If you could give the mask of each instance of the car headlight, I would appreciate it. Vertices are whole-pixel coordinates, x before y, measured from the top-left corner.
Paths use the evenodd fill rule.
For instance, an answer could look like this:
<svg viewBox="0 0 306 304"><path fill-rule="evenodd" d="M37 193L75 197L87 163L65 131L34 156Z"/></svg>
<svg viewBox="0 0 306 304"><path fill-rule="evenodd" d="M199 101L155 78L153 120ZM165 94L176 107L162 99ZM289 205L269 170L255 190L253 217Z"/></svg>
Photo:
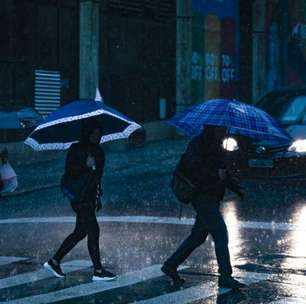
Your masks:
<svg viewBox="0 0 306 304"><path fill-rule="evenodd" d="M222 144L223 148L224 149L228 151L235 151L239 149L237 141L233 138L229 137L224 139Z"/></svg>
<svg viewBox="0 0 306 304"><path fill-rule="evenodd" d="M301 153L306 152L306 139L300 139L302 140L298 140L294 141L292 145L290 146L288 150L292 152L297 152Z"/></svg>

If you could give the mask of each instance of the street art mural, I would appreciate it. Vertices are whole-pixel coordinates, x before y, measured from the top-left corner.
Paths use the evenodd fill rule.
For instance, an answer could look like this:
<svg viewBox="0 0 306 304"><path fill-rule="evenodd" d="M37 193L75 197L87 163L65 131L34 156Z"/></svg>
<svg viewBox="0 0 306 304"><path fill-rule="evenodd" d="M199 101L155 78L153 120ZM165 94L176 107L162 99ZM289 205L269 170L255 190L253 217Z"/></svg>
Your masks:
<svg viewBox="0 0 306 304"><path fill-rule="evenodd" d="M193 102L199 102L207 99L223 97L226 98L235 98L237 94L237 86L239 58L238 49L239 38L238 25L239 21L238 16L238 0L192 0L193 12L192 24L193 28L192 45L192 56L191 60L192 68L192 92Z"/></svg>

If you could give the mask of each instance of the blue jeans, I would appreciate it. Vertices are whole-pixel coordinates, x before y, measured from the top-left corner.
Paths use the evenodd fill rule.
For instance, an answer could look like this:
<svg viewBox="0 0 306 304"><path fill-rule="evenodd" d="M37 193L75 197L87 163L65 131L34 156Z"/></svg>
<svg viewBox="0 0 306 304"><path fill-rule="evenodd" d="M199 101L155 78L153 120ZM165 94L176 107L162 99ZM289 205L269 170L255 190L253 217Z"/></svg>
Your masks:
<svg viewBox="0 0 306 304"><path fill-rule="evenodd" d="M176 268L186 260L189 255L207 239L208 234L211 234L215 245L215 251L219 268L219 273L225 276L229 276L232 274L232 270L228 246L228 234L226 225L219 209L220 205L220 201L215 198L200 194L195 197L191 203L196 213L196 219L190 235L183 242L170 258L168 258L164 265L174 268Z"/></svg>

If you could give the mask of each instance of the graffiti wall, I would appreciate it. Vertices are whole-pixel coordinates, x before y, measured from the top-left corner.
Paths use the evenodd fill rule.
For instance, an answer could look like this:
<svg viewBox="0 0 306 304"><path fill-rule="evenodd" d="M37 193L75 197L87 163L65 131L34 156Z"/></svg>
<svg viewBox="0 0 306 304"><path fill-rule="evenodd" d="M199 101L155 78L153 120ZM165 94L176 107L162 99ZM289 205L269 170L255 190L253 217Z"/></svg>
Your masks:
<svg viewBox="0 0 306 304"><path fill-rule="evenodd" d="M239 59L239 30L238 26L239 22L238 5L238 0L192 0L193 10L193 17L192 56L191 60L192 68L192 92L193 102L200 102L204 100L215 98L235 98L237 94L238 73Z"/></svg>

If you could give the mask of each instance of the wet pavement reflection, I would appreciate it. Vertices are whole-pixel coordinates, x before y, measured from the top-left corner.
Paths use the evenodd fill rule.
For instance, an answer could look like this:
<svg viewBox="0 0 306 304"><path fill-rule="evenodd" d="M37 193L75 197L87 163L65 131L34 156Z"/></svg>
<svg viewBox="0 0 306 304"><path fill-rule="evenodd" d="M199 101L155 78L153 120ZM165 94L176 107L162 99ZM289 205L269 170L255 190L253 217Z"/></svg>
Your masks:
<svg viewBox="0 0 306 304"><path fill-rule="evenodd" d="M108 178L106 185L104 209L100 215L101 241L101 251L103 262L106 268L119 274L118 285L89 285L89 294L81 294L81 289L91 283L92 268L87 267L70 272L64 282L44 274L37 274L43 262L50 257L66 235L74 229L73 215L68 204L62 197L58 188L47 189L13 198L5 198L1 203L0 236L0 257L23 257L28 259L0 266L0 301L13 300L17 303L48 303L46 297L55 292L59 303L105 303L109 304L124 303L194 303L198 304L217 303L305 303L306 295L306 182L300 182L267 184L263 182L245 182L246 196L244 201L240 201L232 195L227 196L222 205L222 211L228 227L230 252L235 276L246 282L249 286L240 292L219 289L217 285L218 275L213 243L211 237L191 255L184 265L190 267L181 271L187 282L182 288L173 287L167 278L163 276L159 269L164 260L170 255L190 232L194 212L190 206L184 206L182 222L178 218L180 204L175 201L168 187L170 170L149 170L145 172L134 172L122 178L119 173ZM64 261L84 260L89 261L86 241L77 246ZM113 218L119 216L118 222L105 221L103 217ZM18 222L18 218L30 218L34 221ZM126 274L130 275L132 284L126 281ZM18 285L19 275L24 283ZM32 301L37 296L44 296L38 300ZM152 274L150 266L156 267ZM56 292L62 292L64 299ZM1 284L11 287L2 288ZM68 216L68 221L61 220ZM25 278L24 274L32 274Z"/></svg>

